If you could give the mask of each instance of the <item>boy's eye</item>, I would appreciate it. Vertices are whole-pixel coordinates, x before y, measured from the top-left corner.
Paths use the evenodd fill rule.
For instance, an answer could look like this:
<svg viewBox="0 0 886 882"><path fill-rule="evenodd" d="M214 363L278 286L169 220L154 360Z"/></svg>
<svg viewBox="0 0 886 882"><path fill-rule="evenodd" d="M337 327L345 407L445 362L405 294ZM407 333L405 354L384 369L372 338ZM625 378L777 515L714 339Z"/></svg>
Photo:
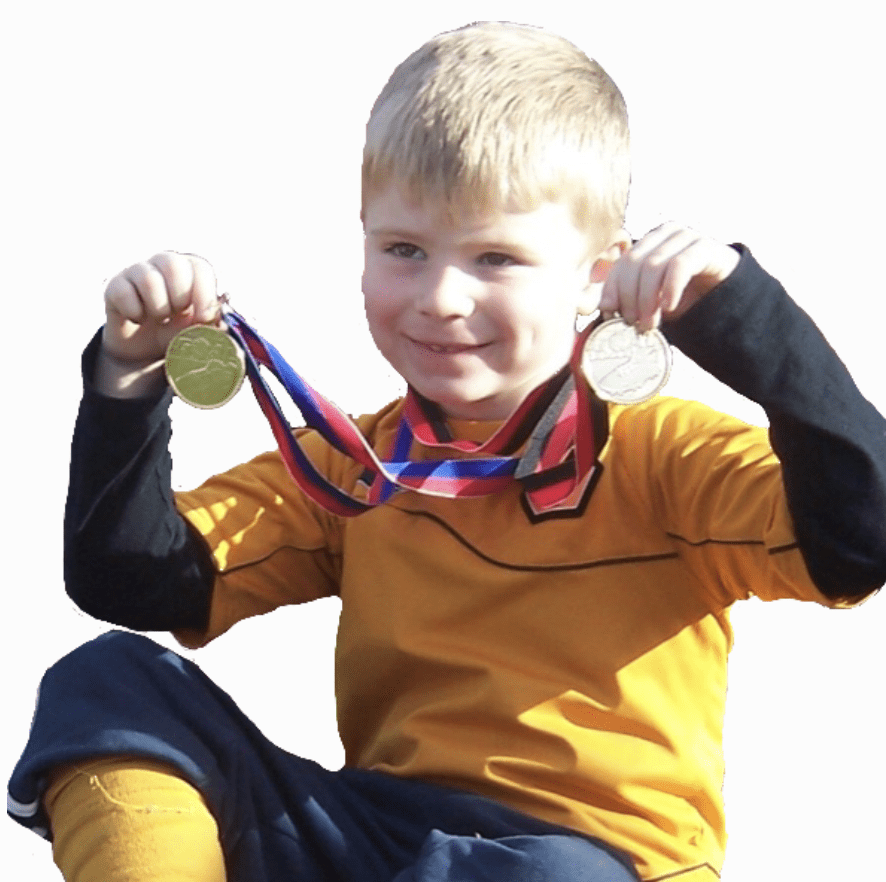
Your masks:
<svg viewBox="0 0 886 882"><path fill-rule="evenodd" d="M425 256L421 248L410 243L401 243L403 242L390 245L384 248L385 252L399 258L410 259L420 259Z"/></svg>
<svg viewBox="0 0 886 882"><path fill-rule="evenodd" d="M483 254L479 257L478 262L485 266L496 267L502 267L514 265L518 262L512 257L504 253L491 252Z"/></svg>

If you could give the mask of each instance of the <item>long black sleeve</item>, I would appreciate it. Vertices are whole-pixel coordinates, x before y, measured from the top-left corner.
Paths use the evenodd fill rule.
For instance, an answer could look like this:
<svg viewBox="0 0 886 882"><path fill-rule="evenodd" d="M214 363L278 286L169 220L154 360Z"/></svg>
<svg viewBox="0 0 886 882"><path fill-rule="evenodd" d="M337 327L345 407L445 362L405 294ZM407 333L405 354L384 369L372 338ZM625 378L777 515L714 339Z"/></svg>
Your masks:
<svg viewBox="0 0 886 882"><path fill-rule="evenodd" d="M84 393L74 432L69 491L66 505L64 534L65 582L69 596L85 611L99 619L138 630L202 629L207 623L214 575L208 549L174 508L171 486L171 460L168 449L171 428L168 412L171 392L149 399L123 400L104 397L95 391L91 383L99 342L97 336L83 354Z"/></svg>
<svg viewBox="0 0 886 882"><path fill-rule="evenodd" d="M847 370L808 315L788 297L781 285L760 267L747 249L738 246L742 256L733 274L682 317L663 328L669 340L713 376L763 407L769 419L771 444L781 462L787 499L800 549L814 582L824 594L835 599L859 598L886 583L886 421L860 393Z"/></svg>

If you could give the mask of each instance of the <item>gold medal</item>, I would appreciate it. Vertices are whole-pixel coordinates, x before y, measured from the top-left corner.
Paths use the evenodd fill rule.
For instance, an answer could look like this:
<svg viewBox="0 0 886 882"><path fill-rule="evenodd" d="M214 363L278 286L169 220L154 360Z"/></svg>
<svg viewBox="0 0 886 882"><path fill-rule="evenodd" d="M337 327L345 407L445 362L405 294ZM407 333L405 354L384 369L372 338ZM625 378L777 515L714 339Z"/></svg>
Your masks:
<svg viewBox="0 0 886 882"><path fill-rule="evenodd" d="M587 338L582 354L581 367L591 387L599 398L619 404L638 404L651 398L663 388L670 374L672 359L670 347L662 333L656 329L642 333L619 317L601 323Z"/></svg>
<svg viewBox="0 0 886 882"><path fill-rule="evenodd" d="M228 402L238 391L245 376L245 359L241 349L228 333L217 327L206 325L193 325L183 330L173 338L167 349L165 359L165 369L168 382L180 399L195 407L205 409L216 408Z"/></svg>

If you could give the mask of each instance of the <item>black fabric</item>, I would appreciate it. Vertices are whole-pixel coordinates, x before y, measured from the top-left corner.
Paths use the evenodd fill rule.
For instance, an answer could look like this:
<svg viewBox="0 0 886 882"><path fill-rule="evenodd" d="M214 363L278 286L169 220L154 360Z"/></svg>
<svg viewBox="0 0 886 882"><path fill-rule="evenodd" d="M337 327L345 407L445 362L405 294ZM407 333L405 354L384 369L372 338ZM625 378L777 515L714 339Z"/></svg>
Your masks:
<svg viewBox="0 0 886 882"><path fill-rule="evenodd" d="M170 423L168 413L171 391L152 398L125 400L101 396L91 383L101 337L97 334L83 355L84 389L73 438L69 490L66 504L64 534L64 570L67 593L83 610L97 618L137 630L204 629L208 620L214 572L208 548L174 508L171 486Z"/></svg>
<svg viewBox="0 0 886 882"><path fill-rule="evenodd" d="M861 597L886 582L886 421L860 393L848 371L809 316L787 295L780 283L765 272L743 246L736 246L742 255L735 272L680 319L663 327L668 339L707 372L764 408L770 423L770 440L782 464L786 494L802 555L819 590L835 599Z"/></svg>

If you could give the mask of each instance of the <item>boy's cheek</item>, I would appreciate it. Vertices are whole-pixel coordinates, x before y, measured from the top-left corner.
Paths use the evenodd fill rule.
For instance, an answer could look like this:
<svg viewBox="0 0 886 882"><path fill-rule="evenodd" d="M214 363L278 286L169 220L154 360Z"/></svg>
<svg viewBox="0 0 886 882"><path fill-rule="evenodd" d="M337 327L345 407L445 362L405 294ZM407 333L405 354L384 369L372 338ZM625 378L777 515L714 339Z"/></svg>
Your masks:
<svg viewBox="0 0 886 882"><path fill-rule="evenodd" d="M377 347L382 349L386 333L395 320L390 300L384 297L381 292L371 287L364 287L364 309L370 333Z"/></svg>
<svg viewBox="0 0 886 882"><path fill-rule="evenodd" d="M364 295L367 295L367 291L371 288L371 273L368 264L364 261L364 267L361 279L361 289Z"/></svg>
<svg viewBox="0 0 886 882"><path fill-rule="evenodd" d="M367 316L371 322L378 313L380 308L380 304L379 289L372 279L368 277L364 273L362 288L364 307Z"/></svg>
<svg viewBox="0 0 886 882"><path fill-rule="evenodd" d="M380 264L379 255L367 245L364 249L363 272L362 276L363 280L364 290L367 285L373 285L373 280L378 277L380 269Z"/></svg>
<svg viewBox="0 0 886 882"><path fill-rule="evenodd" d="M384 288L376 284L373 279L364 276L362 289L364 302L364 307L368 316L372 317L376 316L383 311L386 305L385 299L382 295Z"/></svg>
<svg viewBox="0 0 886 882"><path fill-rule="evenodd" d="M379 292L391 287L391 281L389 278L386 285L385 274L378 265L376 261L368 259L364 263L364 268L362 276L362 289L364 296L367 300L378 296Z"/></svg>

